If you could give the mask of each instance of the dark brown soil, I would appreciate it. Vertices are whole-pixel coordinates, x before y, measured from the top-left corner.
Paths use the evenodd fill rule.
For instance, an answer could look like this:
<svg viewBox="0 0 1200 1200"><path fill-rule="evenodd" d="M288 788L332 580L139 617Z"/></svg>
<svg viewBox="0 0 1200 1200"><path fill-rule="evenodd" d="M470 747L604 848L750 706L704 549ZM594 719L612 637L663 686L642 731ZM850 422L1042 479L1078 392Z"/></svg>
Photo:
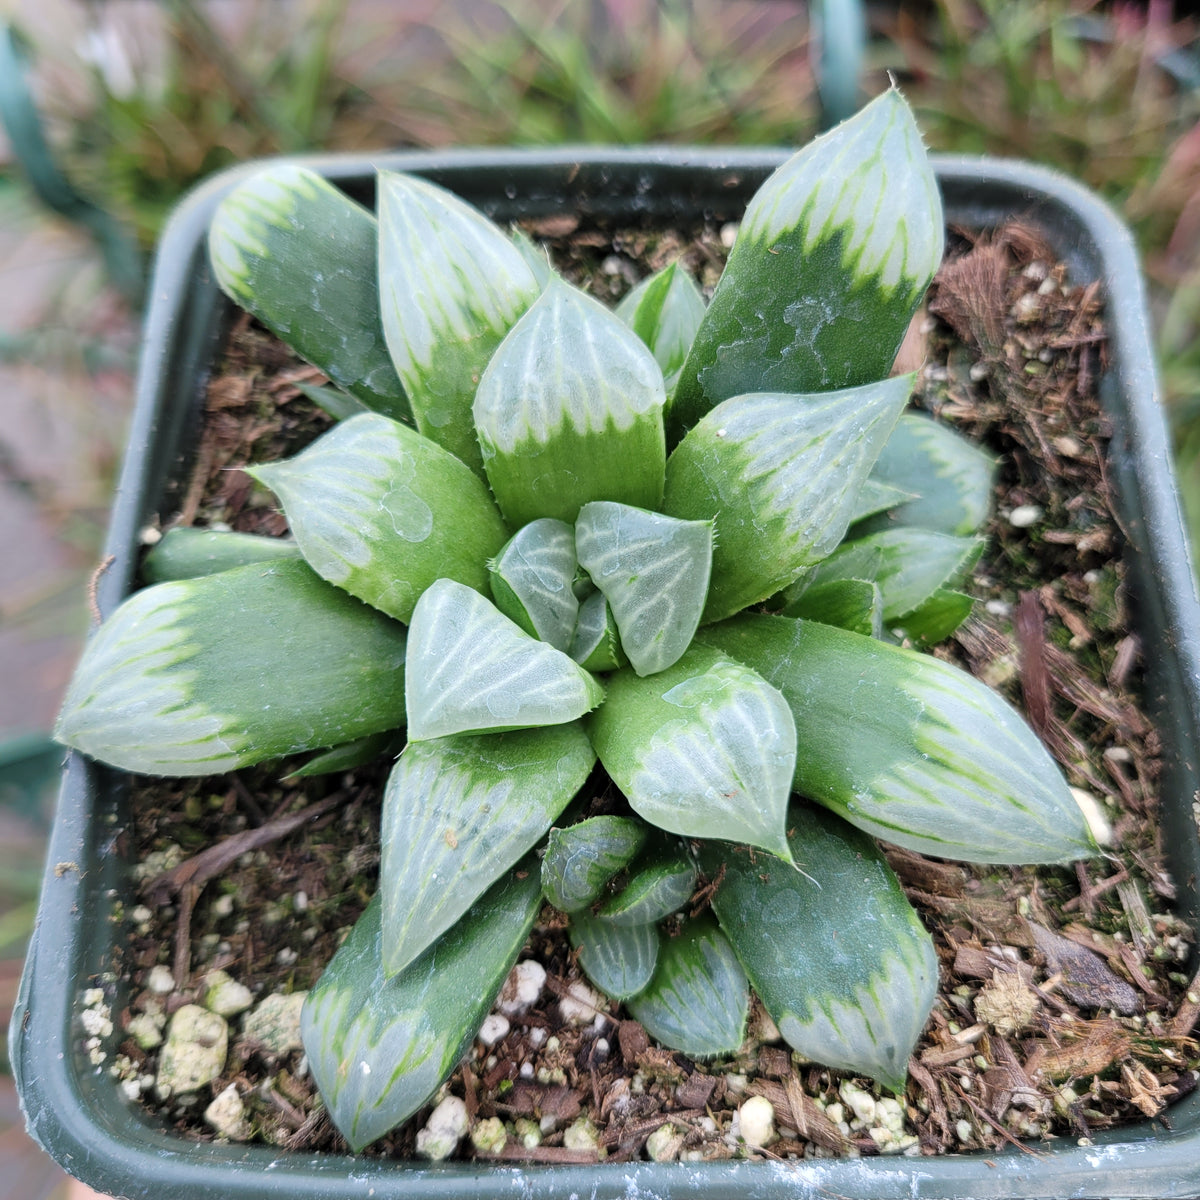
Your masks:
<svg viewBox="0 0 1200 1200"><path fill-rule="evenodd" d="M903 354L924 360L916 401L1001 455L989 549L975 576L976 613L939 654L966 666L1023 709L1075 786L1090 794L1114 831L1107 857L1072 869L974 868L890 849L891 863L935 936L942 967L941 995L910 1067L904 1112L911 1153L996 1149L1019 1138L1032 1154L1044 1138L1083 1138L1122 1121L1156 1115L1196 1085L1198 995L1185 974L1193 933L1169 914L1173 893L1155 823L1159 739L1139 705L1139 646L1129 622L1119 528L1103 464L1109 431L1096 399L1105 335L1097 286L1071 284L1035 231L1013 226L988 239L958 238ZM288 782L277 765L199 781L138 780L133 834L146 879L124 957L134 1000L119 1022L155 1002L143 988L151 967L166 963L177 979L169 1010L196 997L203 974L220 966L260 995L309 988L373 892L377 870L379 801L386 763L348 775ZM781 1133L765 1156L879 1152L879 1141L839 1097L839 1075L796 1060L758 1012L744 1053L727 1062L697 1063L655 1047L616 1005L582 1030L563 1021L557 999L578 976L559 919L548 909L527 950L549 973L542 1000L493 1047L480 1046L448 1084L476 1120L494 1116L541 1125L537 1146L511 1134L501 1157L556 1162L643 1156L647 1137L668 1121L678 1134L672 1154L716 1159L746 1152L726 1136L738 1105L755 1092L772 1100ZM233 326L221 371L209 388L209 421L180 522L279 534L286 528L271 499L237 467L296 451L329 423L292 385L321 378L244 317ZM346 1149L318 1102L298 1051L279 1059L235 1035L225 1072L201 1097L159 1106L184 1137L213 1138L201 1115L211 1095L236 1082L260 1138L302 1151ZM646 272L679 256L701 282L712 284L725 254L720 229L705 228L686 235L579 230L570 220L533 228L569 276L610 301ZM374 1153L411 1157L421 1115L371 1148ZM154 1056L126 1038L117 1061L128 1078L154 1073ZM565 1147L562 1132L582 1115L593 1123L598 1149Z"/></svg>

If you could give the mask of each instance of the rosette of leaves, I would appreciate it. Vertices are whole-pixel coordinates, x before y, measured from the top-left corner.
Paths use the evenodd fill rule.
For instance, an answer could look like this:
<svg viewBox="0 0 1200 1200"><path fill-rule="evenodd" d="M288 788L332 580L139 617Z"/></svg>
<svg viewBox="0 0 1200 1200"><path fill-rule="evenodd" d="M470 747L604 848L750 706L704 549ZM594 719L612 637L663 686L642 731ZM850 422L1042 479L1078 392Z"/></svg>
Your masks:
<svg viewBox="0 0 1200 1200"><path fill-rule="evenodd" d="M381 173L374 215L298 166L271 165L225 198L211 228L212 261L222 288L335 380L323 399L344 418L294 458L250 470L281 502L294 541L268 545L235 534L167 535L148 586L111 615L88 645L59 719L59 739L109 764L141 772L202 774L317 750L305 772L345 768L407 738L384 792L379 895L312 991L304 1011L304 1043L329 1113L356 1150L424 1105L472 1040L545 898L567 913L581 968L664 1044L700 1058L739 1050L752 987L798 1052L898 1089L936 992L934 947L871 837L926 853L994 863L1072 861L1095 847L1063 777L1022 719L982 684L911 645L946 636L971 606L959 585L979 552L992 462L949 430L904 412L912 380L887 371L943 251L941 204L919 135L895 90L782 165L753 198L710 304L678 264L644 282L614 313L552 273L539 252L427 180ZM688 917L700 870L715 884L711 913ZM590 816L589 800L616 789L625 807Z"/></svg>

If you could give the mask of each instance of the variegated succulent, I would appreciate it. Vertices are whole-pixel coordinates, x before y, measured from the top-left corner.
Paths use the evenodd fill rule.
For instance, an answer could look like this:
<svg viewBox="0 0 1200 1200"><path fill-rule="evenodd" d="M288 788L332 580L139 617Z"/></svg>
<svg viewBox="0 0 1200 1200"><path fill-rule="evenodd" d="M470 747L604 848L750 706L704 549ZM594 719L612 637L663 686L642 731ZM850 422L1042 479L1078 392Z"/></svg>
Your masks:
<svg viewBox="0 0 1200 1200"><path fill-rule="evenodd" d="M402 748L384 792L379 894L306 1000L303 1038L330 1115L357 1150L423 1106L469 1046L546 899L566 913L581 968L664 1044L698 1057L735 1053L743 1041L751 986L798 1053L898 1089L936 993L934 946L872 838L930 854L993 863L1069 861L1095 852L1086 823L1057 767L1019 716L983 684L913 646L946 637L971 608L956 586L979 556L993 462L944 426L905 411L913 380L888 371L943 251L939 191L905 101L893 90L783 165L753 198L710 303L678 263L646 280L613 312L554 274L542 252L427 180L381 173L374 216L307 169L281 162L249 177L223 201L211 227L211 258L220 286L333 380L317 397L343 419L294 458L251 469L284 507L292 540L175 529L146 560L147 586L110 616L88 646L65 703L57 736L102 761L142 773L207 774L310 750L322 751L304 771L336 770ZM700 873L713 883L711 911L687 917Z"/></svg>

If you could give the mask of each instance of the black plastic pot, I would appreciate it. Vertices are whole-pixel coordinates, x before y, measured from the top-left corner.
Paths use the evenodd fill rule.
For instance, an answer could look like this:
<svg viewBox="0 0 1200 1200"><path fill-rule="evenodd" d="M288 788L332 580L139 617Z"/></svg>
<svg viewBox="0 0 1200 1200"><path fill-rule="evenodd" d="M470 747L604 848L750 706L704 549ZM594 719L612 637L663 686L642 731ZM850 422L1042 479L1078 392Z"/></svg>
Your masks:
<svg viewBox="0 0 1200 1200"><path fill-rule="evenodd" d="M296 1155L263 1146L197 1144L176 1138L124 1099L114 1079L88 1062L80 1019L82 993L113 969L114 905L133 894L119 846L129 796L113 775L72 753L66 763L36 934L31 947L11 1032L12 1059L32 1135L70 1172L103 1192L131 1198L362 1197L426 1200L456 1196L746 1197L1185 1197L1200 1194L1200 1098L1194 1093L1164 1118L1097 1136L1093 1146L1064 1141L1035 1153L763 1163L632 1163L553 1167L428 1166L358 1157ZM1110 471L1119 493L1151 707L1164 741L1163 818L1182 918L1197 924L1200 850L1192 802L1200 785L1200 618L1159 401L1144 292L1131 238L1113 214L1089 192L1047 170L1020 164L939 157L936 162L950 224L981 228L1017 215L1043 229L1078 280L1101 279L1106 287L1111 344L1103 397L1114 423ZM422 173L450 187L501 220L567 211L629 220L736 216L783 151L562 150L521 153L487 151L305 160L369 203L376 166ZM215 204L244 173L241 168L218 177L194 193L175 215L163 239L152 284L136 411L108 543L113 561L99 584L98 601L105 614L127 593L135 571L138 530L156 513L169 514L198 421L204 385L228 308L210 277L204 239Z"/></svg>

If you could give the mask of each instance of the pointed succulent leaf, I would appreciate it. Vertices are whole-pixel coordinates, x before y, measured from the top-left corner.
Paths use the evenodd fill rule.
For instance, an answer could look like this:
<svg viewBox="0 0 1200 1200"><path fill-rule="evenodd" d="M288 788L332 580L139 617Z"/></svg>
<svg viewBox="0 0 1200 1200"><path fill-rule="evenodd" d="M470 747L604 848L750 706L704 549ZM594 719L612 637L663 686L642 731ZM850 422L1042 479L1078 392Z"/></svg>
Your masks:
<svg viewBox="0 0 1200 1200"><path fill-rule="evenodd" d="M350 393L332 386L315 386L296 379L291 385L325 413L337 421L373 410Z"/></svg>
<svg viewBox="0 0 1200 1200"><path fill-rule="evenodd" d="M712 919L705 917L688 922L680 934L662 941L655 975L647 988L627 1003L630 1012L657 1042L697 1059L735 1053L743 1043L749 1007L749 988L746 975L728 941Z"/></svg>
<svg viewBox="0 0 1200 1200"><path fill-rule="evenodd" d="M695 864L679 843L672 842L637 866L627 884L601 908L599 915L616 925L625 926L651 924L663 919L683 907L692 896L697 876Z"/></svg>
<svg viewBox="0 0 1200 1200"><path fill-rule="evenodd" d="M925 528L959 536L969 536L982 527L990 510L996 462L994 458L951 427L914 412L902 415L873 468L872 481L912 493L908 499L889 506L888 517L879 517L863 532L898 524Z"/></svg>
<svg viewBox="0 0 1200 1200"><path fill-rule="evenodd" d="M856 500L851 520L853 524L880 513L896 508L905 503L917 498L917 494L888 484L869 476L863 483ZM902 414L900 421L905 419Z"/></svg>
<svg viewBox="0 0 1200 1200"><path fill-rule="evenodd" d="M672 392L705 311L705 303L701 291L680 263L675 262L636 285L617 306L616 313L651 350L662 371L668 396Z"/></svg>
<svg viewBox="0 0 1200 1200"><path fill-rule="evenodd" d="M189 527L177 527L167 531L142 561L142 576L148 584L195 578L254 563L264 563L282 559L297 559L301 557L299 548L293 540L244 533Z"/></svg>
<svg viewBox="0 0 1200 1200"><path fill-rule="evenodd" d="M658 958L660 939L657 928L653 924L619 925L603 918L593 917L585 910L572 913L569 928L571 943L578 953L579 965L591 981L606 995L615 1000L625 1000L642 991L649 983L654 973Z"/></svg>
<svg viewBox="0 0 1200 1200"><path fill-rule="evenodd" d="M1095 844L1081 811L1053 759L1016 711L981 682L936 658L822 624L783 617L745 616L700 631L700 639L755 669L782 692L794 715L798 738L794 790L821 803L868 833L924 854L989 863L1066 863L1095 854Z"/></svg>
<svg viewBox="0 0 1200 1200"><path fill-rule="evenodd" d="M410 740L419 741L459 733L479 733L571 722L593 708L603 700L603 689L592 676L567 655L525 633L479 593L447 578L435 582L422 596L413 613L409 639L410 669L407 674L407 704Z"/></svg>
<svg viewBox="0 0 1200 1200"><path fill-rule="evenodd" d="M813 620L872 637L881 637L883 628L883 598L878 584L871 580L853 579L834 579L807 587L787 603L785 615Z"/></svg>
<svg viewBox="0 0 1200 1200"><path fill-rule="evenodd" d="M293 459L247 468L248 472L273 490L280 499L294 535L307 561L322 577L401 621L408 621L421 594L435 579L450 578L481 591L488 589L487 562L504 544L509 534L483 482L451 454L413 430L378 414L365 414L337 424Z"/></svg>
<svg viewBox="0 0 1200 1200"><path fill-rule="evenodd" d="M581 508L574 531L579 562L609 601L624 651L637 674L650 675L674 664L691 643L706 601L713 553L713 521L704 520L687 521L609 501L595 501Z"/></svg>
<svg viewBox="0 0 1200 1200"><path fill-rule="evenodd" d="M476 899L540 840L586 780L596 757L579 723L490 735L448 737L409 745L389 777L383 803L380 895L383 903L383 961L388 976L402 970L436 938L456 923Z"/></svg>
<svg viewBox="0 0 1200 1200"><path fill-rule="evenodd" d="M541 884L547 899L561 911L573 913L585 908L600 896L608 880L630 863L644 844L648 831L643 823L629 818L607 815L594 817L564 828L551 830L541 868Z"/></svg>
<svg viewBox="0 0 1200 1200"><path fill-rule="evenodd" d="M799 870L753 860L744 849L707 845L701 849L701 866L710 877L723 879L712 898L712 906L752 985L787 1042L803 1056L836 1069L865 1074L902 1093L909 1059L937 994L938 962L932 941L874 841L828 812L800 803L791 809L789 839Z"/></svg>
<svg viewBox="0 0 1200 1200"><path fill-rule="evenodd" d="M542 288L524 253L482 214L439 186L413 176L380 171L378 186L379 232L379 290L383 329L396 371L407 388L418 428L481 475L482 465L471 413L476 387L493 352Z"/></svg>
<svg viewBox="0 0 1200 1200"><path fill-rule="evenodd" d="M530 523L519 530L489 565L492 597L499 609L528 633L565 652L570 648L579 613L579 603L572 586L577 569L574 532L566 523L547 518Z"/></svg>
<svg viewBox="0 0 1200 1200"><path fill-rule="evenodd" d="M610 672L626 665L628 660L621 648L617 626L610 604L602 592L594 591L580 603L577 623L569 650L570 656L588 670L595 672Z"/></svg>
<svg viewBox="0 0 1200 1200"><path fill-rule="evenodd" d="M58 740L110 765L146 774L210 775L396 728L404 723L405 628L321 580L299 559L251 565L196 579L154 585L133 595L117 608L89 641L69 686L54 734Z"/></svg>
<svg viewBox="0 0 1200 1200"><path fill-rule="evenodd" d="M912 378L907 376L820 396L765 394L736 397L718 406L687 434L668 461L664 511L677 518L717 520L711 584L703 621L719 620L769 597L797 578L803 569L828 555L842 539L854 512L858 493L910 393Z"/></svg>
<svg viewBox="0 0 1200 1200"><path fill-rule="evenodd" d="M667 422L673 442L703 414L730 396L763 391L810 393L860 385L887 375L912 317L942 256L944 233L940 194L912 115L899 93L893 89L865 107L860 113L798 152L762 186L748 207L728 261L681 374Z"/></svg>
<svg viewBox="0 0 1200 1200"><path fill-rule="evenodd" d="M604 767L639 815L659 828L689 838L714 838L747 843L786 857L785 817L793 772L796 735L787 703L761 676L723 654L694 646L670 669L642 679L629 669L609 676L607 702L590 721L591 740Z"/></svg>
<svg viewBox="0 0 1200 1200"><path fill-rule="evenodd" d="M979 558L985 543L980 538L955 536L918 528L901 527L885 530L846 542L815 568L809 587L839 580L869 580L878 584L883 600L883 618L885 625L890 625L922 605L946 585L964 577ZM786 615L800 615L789 608L785 609Z"/></svg>
<svg viewBox="0 0 1200 1200"><path fill-rule="evenodd" d="M556 281L543 293L500 345L483 375L474 403L475 420L487 476L503 514L516 527L543 516L572 522L587 501L605 499L653 509L661 502L665 456L662 414L665 396L661 371L648 350L622 322L599 303L564 282Z"/></svg>
<svg viewBox="0 0 1200 1200"><path fill-rule="evenodd" d="M294 164L282 162L267 166L237 186L219 205L209 230L209 251L216 279L223 291L343 388L372 409L402 420L411 420L411 410L388 353L381 322L376 270L377 224L374 216L316 173Z"/></svg>
<svg viewBox="0 0 1200 1200"><path fill-rule="evenodd" d="M285 778L290 779L307 778L350 771L373 762L385 756L395 758L403 748L406 740L403 732L394 730L382 733L369 735L334 747L314 756L297 769L289 773Z"/></svg>
<svg viewBox="0 0 1200 1200"><path fill-rule="evenodd" d="M494 886L470 912L403 972L387 979L382 964L381 902L375 897L305 1000L301 1020L302 1041L314 1077L331 1118L355 1152L389 1131L424 1105L465 1054L525 943L541 904L536 869L524 869Z"/></svg>
<svg viewBox="0 0 1200 1200"><path fill-rule="evenodd" d="M950 589L940 589L917 608L898 619L896 626L905 637L921 645L930 646L935 645L946 639L970 616L974 603L972 596Z"/></svg>
<svg viewBox="0 0 1200 1200"><path fill-rule="evenodd" d="M547 287L556 276L547 251L544 247L537 244L519 228L514 228L511 235L512 243L522 256L537 282L539 289Z"/></svg>

